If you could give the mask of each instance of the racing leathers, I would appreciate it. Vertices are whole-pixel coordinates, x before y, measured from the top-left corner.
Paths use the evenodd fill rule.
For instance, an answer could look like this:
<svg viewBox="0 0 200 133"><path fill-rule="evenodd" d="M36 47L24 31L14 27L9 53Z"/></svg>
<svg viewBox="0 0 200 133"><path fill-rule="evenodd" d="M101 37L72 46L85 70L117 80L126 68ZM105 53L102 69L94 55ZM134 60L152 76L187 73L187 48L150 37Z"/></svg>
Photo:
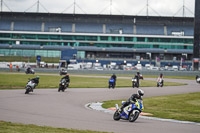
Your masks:
<svg viewBox="0 0 200 133"><path fill-rule="evenodd" d="M137 94L134 94L122 105L120 110L123 111L124 107L128 106L130 103L135 103L137 99L138 99L142 100L142 96L141 96Z"/></svg>

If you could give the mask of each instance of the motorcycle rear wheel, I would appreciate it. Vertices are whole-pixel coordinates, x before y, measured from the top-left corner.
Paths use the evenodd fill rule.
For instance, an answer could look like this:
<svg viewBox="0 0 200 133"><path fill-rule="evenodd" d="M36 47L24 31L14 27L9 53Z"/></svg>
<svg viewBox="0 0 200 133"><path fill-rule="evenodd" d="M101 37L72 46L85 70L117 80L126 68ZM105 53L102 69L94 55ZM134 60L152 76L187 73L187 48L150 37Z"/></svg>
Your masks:
<svg viewBox="0 0 200 133"><path fill-rule="evenodd" d="M138 118L140 113L139 112L135 112L135 113L134 115L131 111L131 114L129 116L129 122L134 122L134 121L138 119L136 118Z"/></svg>
<svg viewBox="0 0 200 133"><path fill-rule="evenodd" d="M117 121L120 120L121 117L119 112L118 111L118 110L114 113L113 118L113 119Z"/></svg>

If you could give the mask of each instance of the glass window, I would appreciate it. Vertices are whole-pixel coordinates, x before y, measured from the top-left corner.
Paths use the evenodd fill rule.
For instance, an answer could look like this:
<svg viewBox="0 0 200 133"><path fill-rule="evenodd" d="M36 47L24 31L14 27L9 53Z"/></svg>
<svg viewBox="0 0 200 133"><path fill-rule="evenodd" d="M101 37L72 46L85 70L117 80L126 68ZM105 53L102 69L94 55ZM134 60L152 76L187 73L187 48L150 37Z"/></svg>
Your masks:
<svg viewBox="0 0 200 133"><path fill-rule="evenodd" d="M159 45L153 45L153 48L159 48Z"/></svg>
<svg viewBox="0 0 200 133"><path fill-rule="evenodd" d="M38 39L48 39L49 38L48 35L38 35Z"/></svg>
<svg viewBox="0 0 200 133"><path fill-rule="evenodd" d="M47 56L45 57L60 57L60 51L58 51L48 50L47 52Z"/></svg>
<svg viewBox="0 0 200 133"><path fill-rule="evenodd" d="M73 37L71 36L62 36L62 39L65 40L73 40Z"/></svg>
<svg viewBox="0 0 200 133"><path fill-rule="evenodd" d="M118 41L122 41L122 37L118 37Z"/></svg>
<svg viewBox="0 0 200 133"><path fill-rule="evenodd" d="M100 39L102 41L108 41L108 37L106 36L101 36Z"/></svg>
<svg viewBox="0 0 200 133"><path fill-rule="evenodd" d="M0 55L8 56L10 51L9 49L0 49Z"/></svg>
<svg viewBox="0 0 200 133"><path fill-rule="evenodd" d="M75 36L75 40L85 40L85 36Z"/></svg>
<svg viewBox="0 0 200 133"><path fill-rule="evenodd" d="M0 36L0 38L10 38L10 34L1 33Z"/></svg>
<svg viewBox="0 0 200 133"><path fill-rule="evenodd" d="M12 38L19 39L21 38L21 34L12 34Z"/></svg>
<svg viewBox="0 0 200 133"><path fill-rule="evenodd" d="M91 41L97 41L97 36L86 36L86 40Z"/></svg>
<svg viewBox="0 0 200 133"><path fill-rule="evenodd" d="M125 37L124 40L127 41L133 41L133 38L131 37Z"/></svg>
<svg viewBox="0 0 200 133"><path fill-rule="evenodd" d="M111 39L112 41L116 41L116 37L112 36Z"/></svg>
<svg viewBox="0 0 200 133"><path fill-rule="evenodd" d="M169 38L162 38L161 37L160 42L171 42L171 39Z"/></svg>
<svg viewBox="0 0 200 133"><path fill-rule="evenodd" d="M23 50L23 56L35 56L35 50Z"/></svg>
<svg viewBox="0 0 200 133"><path fill-rule="evenodd" d="M24 34L23 36L22 34L22 38L27 39L36 39L36 35L28 34Z"/></svg>
<svg viewBox="0 0 200 133"><path fill-rule="evenodd" d="M50 35L50 39L53 40L60 40L60 35Z"/></svg>
<svg viewBox="0 0 200 133"><path fill-rule="evenodd" d="M137 40L139 42L145 42L145 38L143 37L138 37Z"/></svg>

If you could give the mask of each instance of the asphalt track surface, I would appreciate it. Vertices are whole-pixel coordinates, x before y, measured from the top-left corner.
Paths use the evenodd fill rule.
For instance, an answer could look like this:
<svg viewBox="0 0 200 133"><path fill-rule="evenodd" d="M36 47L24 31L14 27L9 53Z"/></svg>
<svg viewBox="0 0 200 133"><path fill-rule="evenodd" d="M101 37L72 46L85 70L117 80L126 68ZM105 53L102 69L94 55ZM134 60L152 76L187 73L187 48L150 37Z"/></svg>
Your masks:
<svg viewBox="0 0 200 133"><path fill-rule="evenodd" d="M200 133L200 125L190 124L176 123L163 121L138 118L136 122L132 123L124 120L114 121L111 114L98 111L86 108L85 106L87 103L121 99L126 99L130 97L132 93L136 93L137 89L129 88L118 88L114 89L100 88L70 88L63 92L58 92L57 89L35 89L34 92L27 95L24 94L25 90L0 90L0 120L12 122L16 123L33 124L43 126L47 126L67 128L86 130L101 131L120 133L131 133L135 132L148 133L156 133L160 132L165 133ZM167 87L160 88L154 87L141 87L145 92L145 97L157 96L175 94L180 94L194 92L200 92L200 85L193 80L186 80L166 79L166 81L180 82L189 84L185 86Z"/></svg>

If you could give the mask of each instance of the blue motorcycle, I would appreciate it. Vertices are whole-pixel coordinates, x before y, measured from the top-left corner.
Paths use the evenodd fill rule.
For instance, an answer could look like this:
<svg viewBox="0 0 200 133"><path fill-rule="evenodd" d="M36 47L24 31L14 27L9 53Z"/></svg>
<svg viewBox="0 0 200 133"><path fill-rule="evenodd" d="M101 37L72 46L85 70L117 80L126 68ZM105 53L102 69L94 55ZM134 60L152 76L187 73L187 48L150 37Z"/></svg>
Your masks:
<svg viewBox="0 0 200 133"><path fill-rule="evenodd" d="M113 90L115 87L115 81L112 77L110 80L109 78L109 90L112 86Z"/></svg>
<svg viewBox="0 0 200 133"><path fill-rule="evenodd" d="M132 122L136 121L139 116L139 114L143 111L144 107L143 108L142 100L138 100L134 103L132 103L127 106L122 110L121 111L119 107L117 103L116 105L116 111L113 116L113 119L117 121L121 119L128 120L130 121L128 122ZM122 101L122 106L125 102L126 101Z"/></svg>

